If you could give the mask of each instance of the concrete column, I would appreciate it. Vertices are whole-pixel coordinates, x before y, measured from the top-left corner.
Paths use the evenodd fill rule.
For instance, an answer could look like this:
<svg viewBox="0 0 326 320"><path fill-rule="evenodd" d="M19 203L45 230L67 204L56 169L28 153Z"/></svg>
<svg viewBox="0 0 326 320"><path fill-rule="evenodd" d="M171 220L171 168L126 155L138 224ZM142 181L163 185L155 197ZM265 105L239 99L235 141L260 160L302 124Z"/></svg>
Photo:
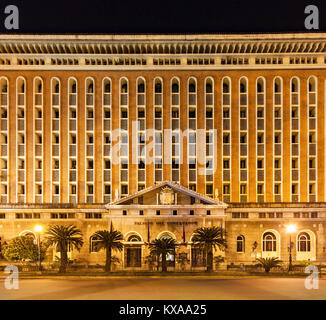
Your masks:
<svg viewBox="0 0 326 320"><path fill-rule="evenodd" d="M239 185L239 124L238 126L239 120L239 77L235 74L231 79L231 202L239 202L239 194L240 190Z"/></svg>

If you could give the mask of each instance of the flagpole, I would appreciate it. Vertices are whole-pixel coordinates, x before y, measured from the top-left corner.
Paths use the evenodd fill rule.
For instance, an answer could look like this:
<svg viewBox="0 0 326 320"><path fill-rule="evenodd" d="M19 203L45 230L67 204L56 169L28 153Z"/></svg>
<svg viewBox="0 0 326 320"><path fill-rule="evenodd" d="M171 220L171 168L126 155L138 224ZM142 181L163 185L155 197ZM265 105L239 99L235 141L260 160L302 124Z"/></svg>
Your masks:
<svg viewBox="0 0 326 320"><path fill-rule="evenodd" d="M147 225L148 227L148 236L147 234L148 238L148 243L150 243L150 230L149 221Z"/></svg>
<svg viewBox="0 0 326 320"><path fill-rule="evenodd" d="M183 242L185 245L185 230L184 221L183 224Z"/></svg>

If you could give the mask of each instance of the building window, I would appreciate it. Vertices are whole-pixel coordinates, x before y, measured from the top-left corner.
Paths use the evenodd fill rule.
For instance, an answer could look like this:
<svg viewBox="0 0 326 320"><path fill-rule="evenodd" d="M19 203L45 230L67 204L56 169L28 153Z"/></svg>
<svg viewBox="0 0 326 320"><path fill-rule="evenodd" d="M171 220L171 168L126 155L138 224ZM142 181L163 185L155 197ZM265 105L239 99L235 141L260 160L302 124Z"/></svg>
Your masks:
<svg viewBox="0 0 326 320"><path fill-rule="evenodd" d="M263 251L269 252L273 251L274 253L276 250L276 236L271 232L265 232L263 236Z"/></svg>
<svg viewBox="0 0 326 320"><path fill-rule="evenodd" d="M140 78L137 81L137 105L141 105L141 106L145 105L145 83L144 79Z"/></svg>
<svg viewBox="0 0 326 320"><path fill-rule="evenodd" d="M194 215L194 210L190 210L190 215Z"/></svg>
<svg viewBox="0 0 326 320"><path fill-rule="evenodd" d="M310 252L311 250L311 242L310 235L306 232L301 232L298 236L297 250L300 252Z"/></svg>
<svg viewBox="0 0 326 320"><path fill-rule="evenodd" d="M98 237L94 236L90 237L90 252L98 252L100 248L98 248L100 247L96 244L100 242L100 239Z"/></svg>
<svg viewBox="0 0 326 320"><path fill-rule="evenodd" d="M196 80L193 78L191 78L188 83L188 105L196 105L196 91L197 93L196 84Z"/></svg>
<svg viewBox="0 0 326 320"><path fill-rule="evenodd" d="M230 185L228 184L224 184L223 187L223 194L230 194Z"/></svg>
<svg viewBox="0 0 326 320"><path fill-rule="evenodd" d="M245 250L245 240L244 236L241 235L237 237L237 252L244 252Z"/></svg>
<svg viewBox="0 0 326 320"><path fill-rule="evenodd" d="M318 218L318 212L311 212L311 218Z"/></svg>
<svg viewBox="0 0 326 320"><path fill-rule="evenodd" d="M162 100L163 102L162 96L163 92L162 87L162 80L158 78L156 78L154 82L154 90L155 94L154 99L154 105L162 105Z"/></svg>
<svg viewBox="0 0 326 320"><path fill-rule="evenodd" d="M177 210L173 210L173 215L177 215L178 213L178 211Z"/></svg>
<svg viewBox="0 0 326 320"><path fill-rule="evenodd" d="M241 184L240 187L240 194L242 194L242 195L247 193L247 189L246 186L247 188L246 184Z"/></svg>
<svg viewBox="0 0 326 320"><path fill-rule="evenodd" d="M126 78L122 78L120 81L120 105L128 105L128 82Z"/></svg>
<svg viewBox="0 0 326 320"><path fill-rule="evenodd" d="M105 193L106 195L110 195L111 193L111 186L109 185L105 185Z"/></svg>
<svg viewBox="0 0 326 320"><path fill-rule="evenodd" d="M206 187L206 194L208 195L212 195L213 193L213 185L211 184L207 184Z"/></svg>
<svg viewBox="0 0 326 320"><path fill-rule="evenodd" d="M87 185L88 194L92 195L94 192L94 190L93 185Z"/></svg>
<svg viewBox="0 0 326 320"><path fill-rule="evenodd" d="M88 219L102 219L102 213L85 213L85 218Z"/></svg>
<svg viewBox="0 0 326 320"><path fill-rule="evenodd" d="M275 218L275 213L273 212L269 212L268 214L268 218L272 218L271 219Z"/></svg>
<svg viewBox="0 0 326 320"><path fill-rule="evenodd" d="M215 104L213 102L214 97L213 90L213 80L211 79L206 79L206 83L205 88L206 99L205 101L206 105L211 105Z"/></svg>
<svg viewBox="0 0 326 320"><path fill-rule="evenodd" d="M257 194L263 194L264 190L263 192L263 184L258 184L257 187Z"/></svg>
<svg viewBox="0 0 326 320"><path fill-rule="evenodd" d="M302 218L309 218L309 212L302 212Z"/></svg>
<svg viewBox="0 0 326 320"><path fill-rule="evenodd" d="M247 219L249 217L248 212L232 212L232 218L238 219L237 218Z"/></svg>
<svg viewBox="0 0 326 320"><path fill-rule="evenodd" d="M128 185L121 185L121 194L125 196L126 195L128 194Z"/></svg>
<svg viewBox="0 0 326 320"><path fill-rule="evenodd" d="M297 194L298 192L298 185L296 184L292 184L292 194Z"/></svg>
<svg viewBox="0 0 326 320"><path fill-rule="evenodd" d="M172 101L172 105L179 105L179 80L176 78L175 77L172 81L172 88L171 86L172 93L172 97L171 95Z"/></svg>
<svg viewBox="0 0 326 320"><path fill-rule="evenodd" d="M262 159L258 159L257 162L257 168L261 169L264 168L264 160Z"/></svg>
<svg viewBox="0 0 326 320"><path fill-rule="evenodd" d="M123 215L126 216L127 214L127 210L123 210Z"/></svg>
<svg viewBox="0 0 326 320"><path fill-rule="evenodd" d="M223 168L225 169L229 169L230 167L229 162L230 164L230 160L228 158L227 160L223 160Z"/></svg>
<svg viewBox="0 0 326 320"><path fill-rule="evenodd" d="M160 210L156 210L156 215L160 215Z"/></svg>

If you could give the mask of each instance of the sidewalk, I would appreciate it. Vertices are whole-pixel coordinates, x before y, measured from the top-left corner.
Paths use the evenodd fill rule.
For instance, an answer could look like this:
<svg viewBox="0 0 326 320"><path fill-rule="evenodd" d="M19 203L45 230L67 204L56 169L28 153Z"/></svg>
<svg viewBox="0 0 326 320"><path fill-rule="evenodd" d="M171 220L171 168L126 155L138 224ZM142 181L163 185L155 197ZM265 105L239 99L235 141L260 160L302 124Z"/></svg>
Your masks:
<svg viewBox="0 0 326 320"><path fill-rule="evenodd" d="M262 273L236 272L226 272L219 272L208 274L203 272L201 273L172 273L159 273L161 272L153 273L124 273L126 274L116 273L109 274L101 273L71 273L67 272L66 274L51 273L27 272L23 272L19 273L19 279L63 279L67 280L94 279L131 279L168 278L183 278L185 279L190 277L198 279L230 279L253 278L303 278L308 276L308 274L296 273L298 274L276 273L268 273L270 274ZM4 274L0 274L0 279L5 279L8 275L3 273Z"/></svg>

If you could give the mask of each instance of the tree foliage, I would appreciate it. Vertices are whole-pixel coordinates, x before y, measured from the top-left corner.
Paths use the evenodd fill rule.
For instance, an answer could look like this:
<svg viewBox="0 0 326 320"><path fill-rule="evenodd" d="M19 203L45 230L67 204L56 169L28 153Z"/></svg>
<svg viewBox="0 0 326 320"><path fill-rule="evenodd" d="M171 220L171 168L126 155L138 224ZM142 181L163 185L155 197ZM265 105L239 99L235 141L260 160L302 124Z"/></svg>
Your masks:
<svg viewBox="0 0 326 320"><path fill-rule="evenodd" d="M112 250L115 250L122 251L123 247L122 240L123 240L123 236L121 232L112 228L110 231L106 230L100 230L96 232L92 235L92 238L97 240L96 241L95 248L99 250L102 249L106 250L106 258L105 271L110 273L111 269L111 263L116 261L112 261Z"/></svg>
<svg viewBox="0 0 326 320"><path fill-rule="evenodd" d="M4 244L2 248L2 253L5 259L9 261L38 261L39 256L37 243L35 243L34 237L30 236L19 236L10 240L8 244ZM41 242L41 261L44 260L47 248L48 248L48 244L44 242Z"/></svg>
<svg viewBox="0 0 326 320"><path fill-rule="evenodd" d="M226 237L226 233L224 229L219 227L213 226L215 227L202 227L195 230L192 239L193 245L199 247L207 253L207 272L211 272L213 269L213 249L219 248L220 250L224 250L227 246Z"/></svg>
<svg viewBox="0 0 326 320"><path fill-rule="evenodd" d="M66 268L68 263L68 256L67 254L69 246L78 250L79 251L83 244L83 240L81 231L77 227L73 225L66 226L60 225L53 225L49 227L47 233L47 237L49 245L54 245L60 253L60 265L59 272L62 273L66 272Z"/></svg>
<svg viewBox="0 0 326 320"><path fill-rule="evenodd" d="M175 250L176 242L175 240L169 237L162 237L164 238L156 239L148 245L150 250L151 255L156 255L158 263L159 263L160 257L162 257L162 272L166 272L167 270L167 266L166 257L167 253L169 253L173 254Z"/></svg>

